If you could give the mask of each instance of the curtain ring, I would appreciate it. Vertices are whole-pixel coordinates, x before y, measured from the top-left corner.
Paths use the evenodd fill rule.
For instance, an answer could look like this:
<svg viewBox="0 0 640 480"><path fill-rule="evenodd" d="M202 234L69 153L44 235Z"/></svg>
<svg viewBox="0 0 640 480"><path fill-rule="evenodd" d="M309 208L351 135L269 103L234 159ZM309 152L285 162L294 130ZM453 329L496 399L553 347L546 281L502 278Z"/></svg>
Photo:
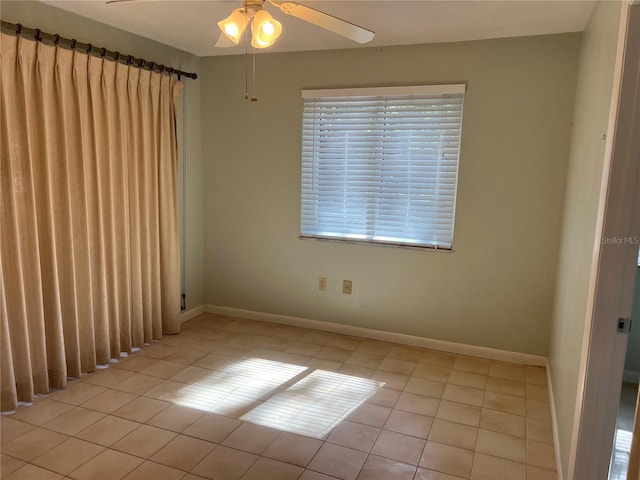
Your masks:
<svg viewBox="0 0 640 480"><path fill-rule="evenodd" d="M156 69L156 64L155 62L151 62L148 67L151 71L155 71Z"/></svg>
<svg viewBox="0 0 640 480"><path fill-rule="evenodd" d="M130 54L127 60L127 64L130 65L134 63L135 58L131 55Z"/></svg>
<svg viewBox="0 0 640 480"><path fill-rule="evenodd" d="M102 48L101 52L100 54L101 58L105 58L107 50L105 49L107 48Z"/></svg>
<svg viewBox="0 0 640 480"><path fill-rule="evenodd" d="M42 41L41 30L38 28L35 29L35 34L34 39L41 42Z"/></svg>
<svg viewBox="0 0 640 480"><path fill-rule="evenodd" d="M86 52L87 54L91 54L93 49L92 43L91 45L90 42L87 46Z"/></svg>
<svg viewBox="0 0 640 480"><path fill-rule="evenodd" d="M72 39L71 42L70 48L73 50L75 50L77 46L77 41L76 39Z"/></svg>
<svg viewBox="0 0 640 480"><path fill-rule="evenodd" d="M54 45L58 46L60 40L60 36L59 34L55 34L54 37Z"/></svg>
<svg viewBox="0 0 640 480"><path fill-rule="evenodd" d="M114 61L117 62L119 61L120 56L120 52L116 51L114 55Z"/></svg>
<svg viewBox="0 0 640 480"><path fill-rule="evenodd" d="M18 23L16 25L16 35L21 35L22 31L22 24Z"/></svg>

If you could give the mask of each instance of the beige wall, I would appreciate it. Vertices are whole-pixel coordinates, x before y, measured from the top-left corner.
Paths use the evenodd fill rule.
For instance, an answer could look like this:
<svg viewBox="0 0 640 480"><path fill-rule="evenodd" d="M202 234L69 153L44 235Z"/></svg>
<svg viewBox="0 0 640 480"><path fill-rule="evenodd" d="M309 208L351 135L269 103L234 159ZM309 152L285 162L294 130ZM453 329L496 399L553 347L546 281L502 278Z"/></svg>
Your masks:
<svg viewBox="0 0 640 480"><path fill-rule="evenodd" d="M185 52L161 44L38 2L28 1L3 1L0 5L0 13L3 20L15 23L21 23L26 27L37 28L50 33L57 33L64 37L73 38L115 51L119 51L186 71L199 73L200 65L200 58ZM182 151L186 146L187 178L187 200L186 204L187 236L186 282L187 308L201 305L204 301L204 244L203 221L203 197L201 141L200 80L183 79L185 86L185 94L181 95L180 103L186 99L186 142L182 142L183 103L179 107L179 140L181 144L180 164L183 161Z"/></svg>
<svg viewBox="0 0 640 480"><path fill-rule="evenodd" d="M620 17L621 2L605 2L597 3L583 36L580 57L574 119L560 250L549 352L549 359L554 390L562 465L565 473L569 471L569 459L581 368L582 345L588 316L587 306L593 270L592 256L597 245L596 222L605 155L605 142L602 137L607 131L612 94L614 66Z"/></svg>
<svg viewBox="0 0 640 480"><path fill-rule="evenodd" d="M244 57L211 57L202 59L203 140L205 185L206 303L211 304L316 319L534 354L547 354L575 88L580 34L557 35L448 44L284 54L257 55L258 103L244 101ZM454 254L381 247L299 240L301 88L320 88L458 82L468 82L464 113ZM343 278L354 281L351 297L340 293ZM328 277L329 292L318 292L318 276Z"/></svg>

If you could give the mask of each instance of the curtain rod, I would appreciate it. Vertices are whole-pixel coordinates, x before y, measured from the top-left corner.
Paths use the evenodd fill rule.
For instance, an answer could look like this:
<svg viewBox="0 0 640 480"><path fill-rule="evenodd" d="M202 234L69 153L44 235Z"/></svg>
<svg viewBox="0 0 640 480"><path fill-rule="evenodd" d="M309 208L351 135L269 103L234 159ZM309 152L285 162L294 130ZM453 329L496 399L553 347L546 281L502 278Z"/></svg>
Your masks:
<svg viewBox="0 0 640 480"><path fill-rule="evenodd" d="M178 76L178 80L182 76L193 79L197 79L197 74L183 71L162 65L129 55L123 54L117 51L114 52L102 47L96 47L89 43L87 44L79 42L75 39L69 39L56 34L52 34L43 32L39 29L33 29L22 26L20 23L15 24L1 20L1 26L2 30L18 36L31 36L34 40L45 43L45 40L50 41L54 46L66 47L73 50L82 51L88 54L92 54L108 60L122 63L139 68Z"/></svg>

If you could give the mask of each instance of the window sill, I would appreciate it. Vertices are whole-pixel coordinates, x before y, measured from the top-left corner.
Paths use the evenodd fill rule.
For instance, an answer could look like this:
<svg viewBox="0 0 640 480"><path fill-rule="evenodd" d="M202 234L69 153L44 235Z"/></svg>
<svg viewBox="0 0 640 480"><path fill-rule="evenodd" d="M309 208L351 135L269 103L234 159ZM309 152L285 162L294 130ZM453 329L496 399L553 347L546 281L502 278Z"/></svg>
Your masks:
<svg viewBox="0 0 640 480"><path fill-rule="evenodd" d="M450 254L455 253L455 249L439 248L431 246L423 246L403 244L390 243L374 241L347 239L334 238L298 235L300 240L315 240L323 242L334 243L350 244L372 246L377 246L391 248L395 248L411 250L426 251L437 253L445 253Z"/></svg>

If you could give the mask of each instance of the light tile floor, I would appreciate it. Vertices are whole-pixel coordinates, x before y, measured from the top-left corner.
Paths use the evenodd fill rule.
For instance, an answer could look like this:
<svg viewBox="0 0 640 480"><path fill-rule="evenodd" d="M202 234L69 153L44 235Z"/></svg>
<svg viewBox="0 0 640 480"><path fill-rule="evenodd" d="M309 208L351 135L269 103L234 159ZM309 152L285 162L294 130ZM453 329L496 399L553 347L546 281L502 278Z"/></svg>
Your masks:
<svg viewBox="0 0 640 480"><path fill-rule="evenodd" d="M46 479L106 480L133 479L286 480L375 479L392 480L555 480L556 473L545 369L462 356L319 331L204 314L184 324L182 333L153 344L105 369L70 382L67 389L38 398L34 404L1 418L2 478L7 480Z"/></svg>
<svg viewBox="0 0 640 480"><path fill-rule="evenodd" d="M627 474L630 450L633 433L634 422L638 392L638 385L624 381L622 388L619 408L617 417L615 439L609 476L609 480L627 480Z"/></svg>

